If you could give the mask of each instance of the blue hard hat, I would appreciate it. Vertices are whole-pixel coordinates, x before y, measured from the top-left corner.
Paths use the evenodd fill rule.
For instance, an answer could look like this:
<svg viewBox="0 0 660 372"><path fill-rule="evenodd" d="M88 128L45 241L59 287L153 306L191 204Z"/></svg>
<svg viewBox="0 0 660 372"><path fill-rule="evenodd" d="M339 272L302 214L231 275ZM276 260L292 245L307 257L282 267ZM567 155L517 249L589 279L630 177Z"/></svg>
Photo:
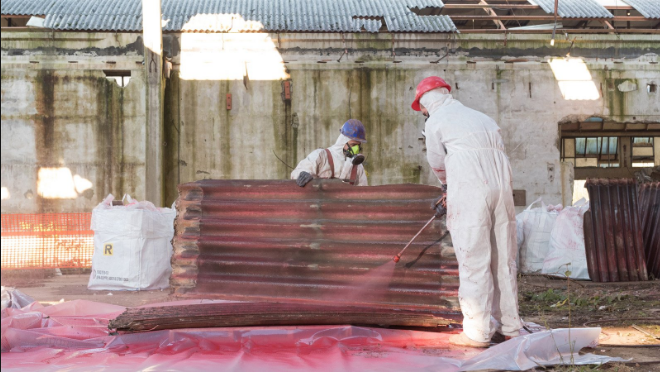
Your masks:
<svg viewBox="0 0 660 372"><path fill-rule="evenodd" d="M366 132L363 124L359 120L355 119L350 119L345 122L340 130L341 133L352 140L358 141L362 143L367 143L366 136Z"/></svg>

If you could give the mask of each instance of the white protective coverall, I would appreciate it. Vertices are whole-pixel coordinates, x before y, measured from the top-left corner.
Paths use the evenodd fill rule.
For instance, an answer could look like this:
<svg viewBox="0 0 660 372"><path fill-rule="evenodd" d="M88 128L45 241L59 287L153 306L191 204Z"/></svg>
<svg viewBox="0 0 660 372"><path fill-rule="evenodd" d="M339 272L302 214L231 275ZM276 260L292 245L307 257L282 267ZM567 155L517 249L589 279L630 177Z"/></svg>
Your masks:
<svg viewBox="0 0 660 372"><path fill-rule="evenodd" d="M512 190L512 173L500 133L500 129L494 120L482 113L466 107L452 97L445 88L438 88L425 93L419 102L428 110L430 116L425 125L427 152L427 157L431 167L441 182L447 185L447 225L451 235L459 267L459 301L464 318L463 325L464 332L470 339L480 342L489 342L497 327L496 323L491 323L491 316L501 324L500 332L507 336L517 336L522 324L518 313L516 256L517 250L515 213Z"/></svg>
<svg viewBox="0 0 660 372"><path fill-rule="evenodd" d="M305 171L316 177L328 179L333 175L324 149L317 149L310 153L306 158L301 161L291 174L291 179L297 179L301 172ZM340 134L335 144L328 148L332 155L335 169L334 172L335 178L344 179L349 179L351 175L352 166L352 159L345 156L343 152L344 145L352 139ZM359 164L357 172L357 186L368 186L367 177L362 164Z"/></svg>

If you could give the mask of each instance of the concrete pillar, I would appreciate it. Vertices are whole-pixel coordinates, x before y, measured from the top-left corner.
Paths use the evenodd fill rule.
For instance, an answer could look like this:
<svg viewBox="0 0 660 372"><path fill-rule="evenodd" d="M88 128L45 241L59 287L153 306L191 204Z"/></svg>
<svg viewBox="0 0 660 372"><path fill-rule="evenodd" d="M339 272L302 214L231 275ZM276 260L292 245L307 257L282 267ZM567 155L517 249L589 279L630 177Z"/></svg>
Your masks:
<svg viewBox="0 0 660 372"><path fill-rule="evenodd" d="M143 39L145 51L145 58L144 62L146 81L146 154L145 179L145 198L158 206L163 206L163 186L164 112L163 107L165 84L162 71L163 61L161 14L161 0L142 0L143 20Z"/></svg>
<svg viewBox="0 0 660 372"><path fill-rule="evenodd" d="M560 162L561 178L561 184L562 204L565 206L570 206L573 204L574 176L574 164L571 162Z"/></svg>

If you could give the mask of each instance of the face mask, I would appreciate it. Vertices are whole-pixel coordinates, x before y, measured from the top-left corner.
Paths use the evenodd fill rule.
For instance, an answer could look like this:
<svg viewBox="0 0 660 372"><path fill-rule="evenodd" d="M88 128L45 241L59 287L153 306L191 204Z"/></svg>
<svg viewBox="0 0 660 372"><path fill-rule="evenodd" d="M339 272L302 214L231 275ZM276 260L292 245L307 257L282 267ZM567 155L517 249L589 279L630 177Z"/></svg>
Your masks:
<svg viewBox="0 0 660 372"><path fill-rule="evenodd" d="M350 146L347 142L348 148L343 150L345 156L351 158L356 155L360 153L361 149L360 145Z"/></svg>

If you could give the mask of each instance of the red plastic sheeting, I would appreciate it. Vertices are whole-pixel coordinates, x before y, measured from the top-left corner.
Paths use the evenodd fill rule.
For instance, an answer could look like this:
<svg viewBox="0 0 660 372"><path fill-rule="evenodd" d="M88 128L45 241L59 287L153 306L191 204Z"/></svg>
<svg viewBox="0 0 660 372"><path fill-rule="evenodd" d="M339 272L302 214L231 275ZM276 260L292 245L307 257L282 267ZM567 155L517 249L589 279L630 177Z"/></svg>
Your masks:
<svg viewBox="0 0 660 372"><path fill-rule="evenodd" d="M110 335L107 326L109 320L123 311L124 307L83 301L74 301L45 308L35 303L23 309L7 309L2 312L2 350L1 367L3 371L135 371L139 370L198 371L363 371L371 370L386 371L450 371L484 369L523 370L540 365L549 365L571 360L570 351L577 351L586 346L596 346L600 328L572 329L570 341L568 330L542 332L516 338L485 351L449 347L447 341L449 334L346 326L262 327L227 328L163 331L116 335ZM610 361L608 357L588 354L574 355L575 364L598 364Z"/></svg>
<svg viewBox="0 0 660 372"><path fill-rule="evenodd" d="M397 265L388 270L378 270L395 256L433 215L430 205L441 193L440 188L416 184L354 187L336 180L315 180L301 189L294 181L258 180L204 180L180 185L175 230L171 284L176 294L196 298L216 298L265 302L324 302L392 308L445 310L448 315L458 315L458 267L443 218L434 221L406 251ZM367 281L378 291L363 287Z"/></svg>
<svg viewBox="0 0 660 372"><path fill-rule="evenodd" d="M1 266L3 270L10 269L76 268L90 267L93 253L93 232L90 228L91 224L91 213L54 213L50 214L1 214Z"/></svg>

